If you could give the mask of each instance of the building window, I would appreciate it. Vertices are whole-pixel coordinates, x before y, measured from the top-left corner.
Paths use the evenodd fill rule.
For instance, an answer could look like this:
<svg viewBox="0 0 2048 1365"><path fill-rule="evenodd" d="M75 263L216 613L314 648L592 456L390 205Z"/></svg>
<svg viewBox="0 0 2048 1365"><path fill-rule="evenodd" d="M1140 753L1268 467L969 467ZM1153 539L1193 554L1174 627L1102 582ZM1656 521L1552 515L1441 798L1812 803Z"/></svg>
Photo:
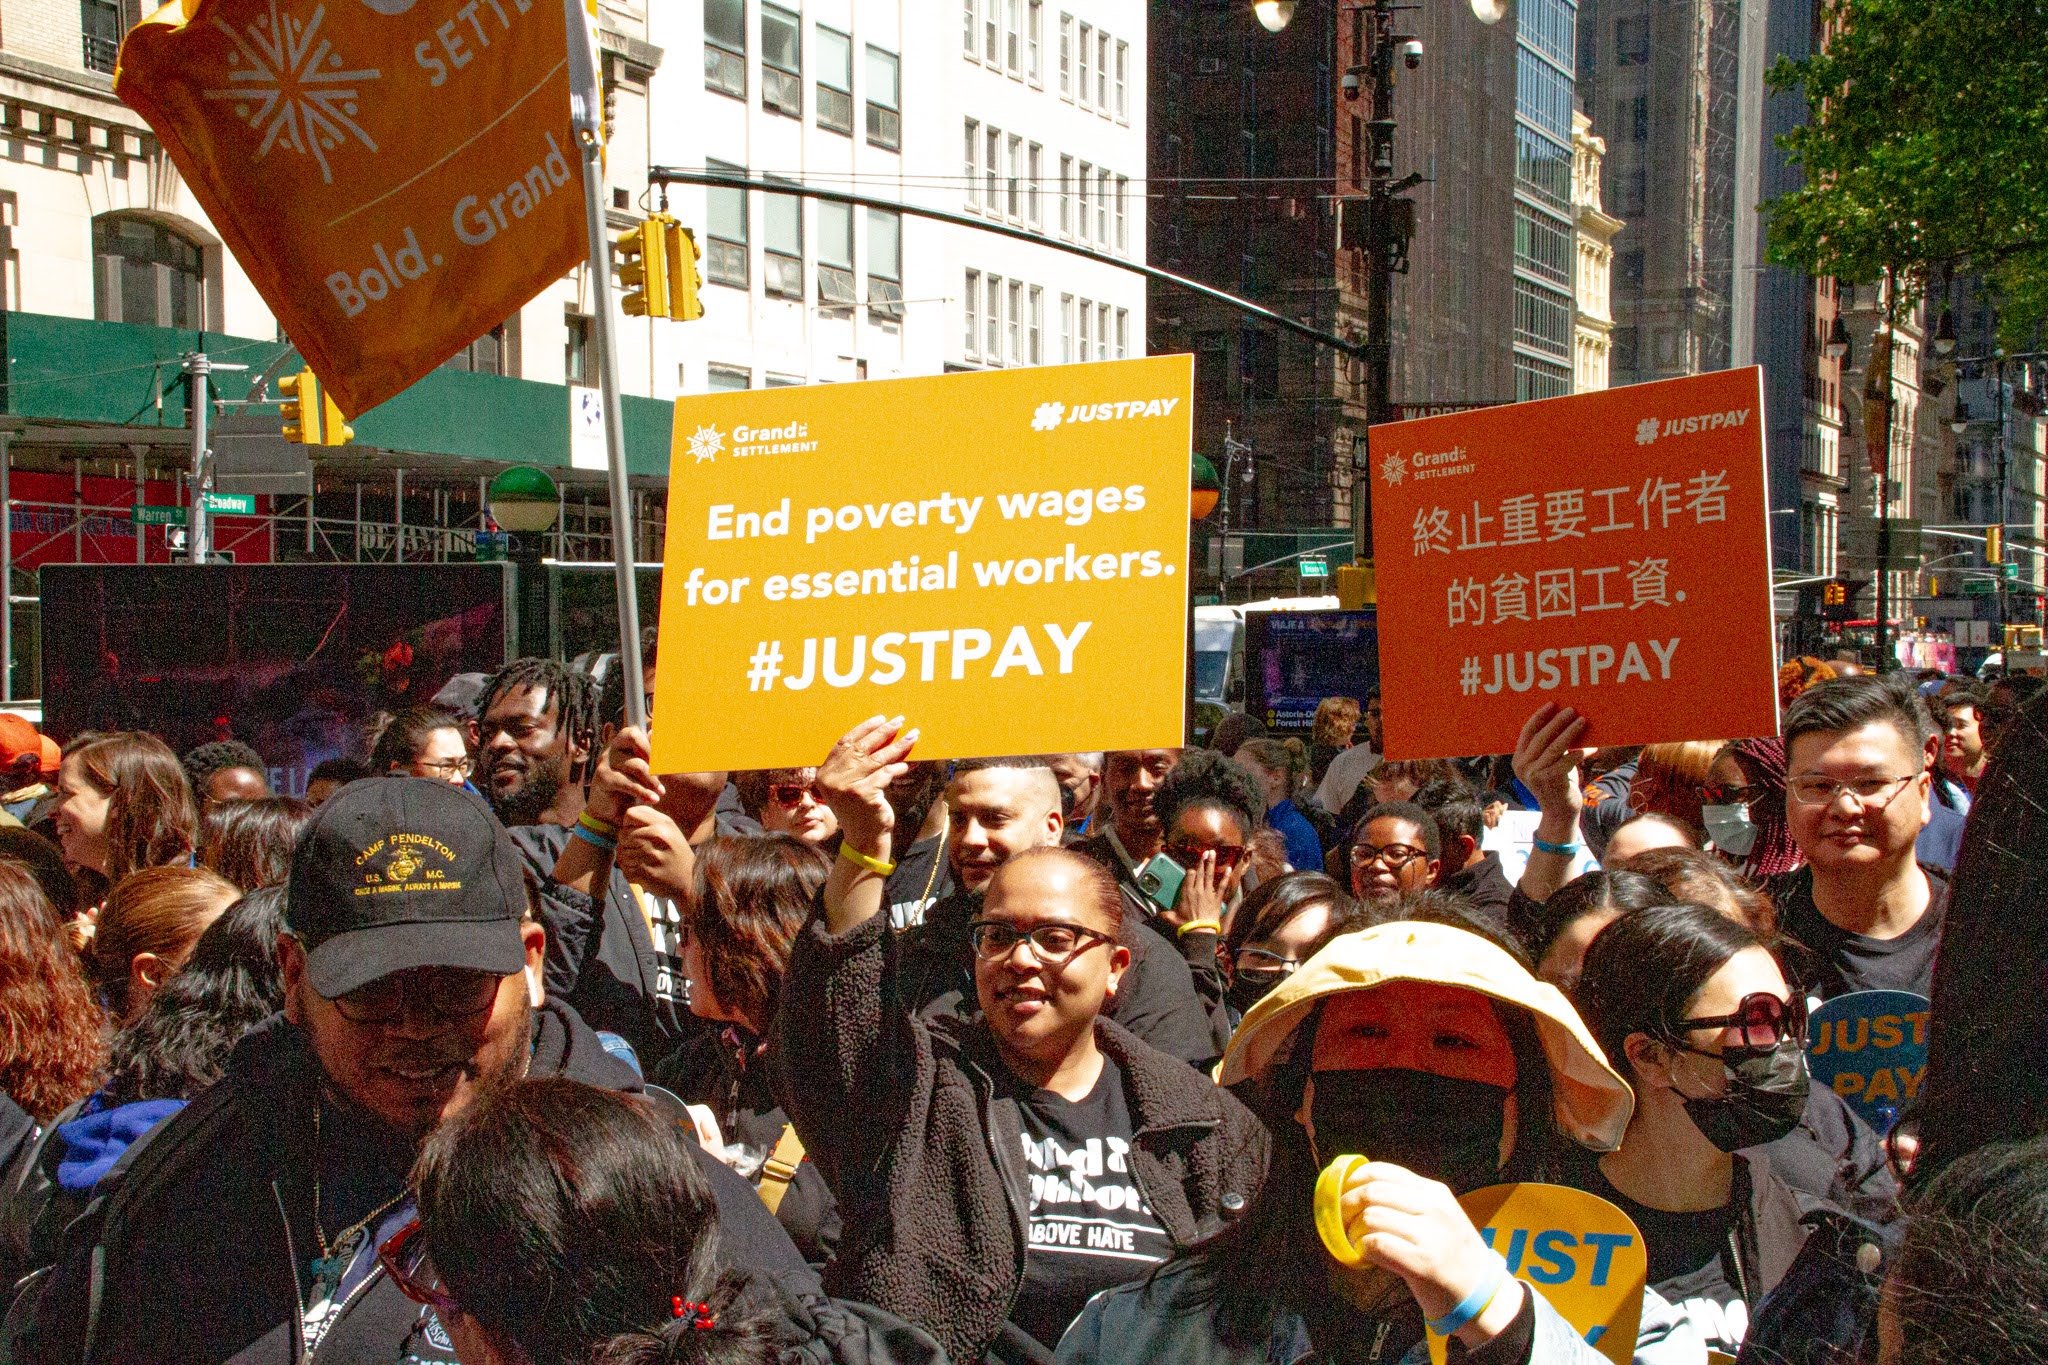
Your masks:
<svg viewBox="0 0 2048 1365"><path fill-rule="evenodd" d="M771 296L802 300L804 296L803 271L803 200L795 195L769 194L764 197L765 288Z"/></svg>
<svg viewBox="0 0 2048 1365"><path fill-rule="evenodd" d="M967 119L964 126L964 162L967 190L967 208L971 211L978 211L981 205L981 180L979 168L980 126L977 120Z"/></svg>
<svg viewBox="0 0 2048 1365"><path fill-rule="evenodd" d="M1114 92L1114 110L1116 118L1122 121L1128 121L1128 84L1129 46L1127 42L1117 41L1115 49Z"/></svg>
<svg viewBox="0 0 2048 1365"><path fill-rule="evenodd" d="M1060 299L1061 321L1061 363L1072 363L1074 359L1075 297L1070 294L1062 294Z"/></svg>
<svg viewBox="0 0 2048 1365"><path fill-rule="evenodd" d="M803 108L801 65L801 27L798 15L764 4L761 10L763 108L801 119Z"/></svg>
<svg viewBox="0 0 2048 1365"><path fill-rule="evenodd" d="M1008 285L1007 312L1009 359L1013 366L1024 362L1024 288L1021 282L1012 280Z"/></svg>
<svg viewBox="0 0 2048 1365"><path fill-rule="evenodd" d="M83 37L83 64L87 69L110 74L114 72L123 29L121 8L117 0L80 0Z"/></svg>
<svg viewBox="0 0 2048 1365"><path fill-rule="evenodd" d="M98 320L192 330L206 330L204 257L200 248L166 225L136 216L112 213L93 220L95 315Z"/></svg>
<svg viewBox="0 0 2048 1365"><path fill-rule="evenodd" d="M746 95L746 29L744 0L704 0L705 60L705 88L744 99Z"/></svg>
<svg viewBox="0 0 2048 1365"><path fill-rule="evenodd" d="M980 315L981 275L979 271L970 269L965 272L964 307L965 337L964 351L967 357L974 359L980 352Z"/></svg>
<svg viewBox="0 0 2048 1365"><path fill-rule="evenodd" d="M1078 332L1077 361L1085 363L1092 359L1092 328L1094 313L1094 308L1091 302L1081 298L1078 302Z"/></svg>
<svg viewBox="0 0 2048 1365"><path fill-rule="evenodd" d="M1128 191L1128 178L1120 176L1116 180L1115 209L1115 244L1118 251L1128 251L1127 207Z"/></svg>
<svg viewBox="0 0 2048 1365"><path fill-rule="evenodd" d="M1034 142L1029 145L1027 164L1027 217L1031 227L1039 230L1043 228L1041 197L1042 164L1043 160L1041 145Z"/></svg>
<svg viewBox="0 0 2048 1365"><path fill-rule="evenodd" d="M870 46L866 50L866 136L870 145L890 150L900 148L900 66L898 55Z"/></svg>
<svg viewBox="0 0 2048 1365"><path fill-rule="evenodd" d="M1061 97L1072 100L1072 50L1074 21L1071 15L1062 14L1060 18L1059 41L1059 88Z"/></svg>
<svg viewBox="0 0 2048 1365"><path fill-rule="evenodd" d="M900 321L904 315L901 284L901 216L894 212L871 208L867 212L867 297L870 321Z"/></svg>
<svg viewBox="0 0 2048 1365"><path fill-rule="evenodd" d="M1028 363L1035 366L1043 363L1042 335L1043 325L1043 292L1040 286L1032 286L1029 291Z"/></svg>
<svg viewBox="0 0 2048 1365"><path fill-rule="evenodd" d="M847 316L860 301L856 293L853 266L853 208L849 205L820 200L817 206L818 237L816 251L818 263L818 300L821 309Z"/></svg>
<svg viewBox="0 0 2048 1365"><path fill-rule="evenodd" d="M1060 203L1059 226L1062 237L1072 237L1072 195L1073 157L1063 154L1060 158Z"/></svg>
<svg viewBox="0 0 2048 1365"><path fill-rule="evenodd" d="M1001 277L992 274L986 277L986 322L984 356L986 363L999 366L1002 362L1001 342L1003 306L1003 282Z"/></svg>
<svg viewBox="0 0 2048 1365"><path fill-rule="evenodd" d="M1029 0L1026 35L1027 49L1026 72L1029 81L1034 85L1042 85L1043 8L1041 0Z"/></svg>
<svg viewBox="0 0 2048 1365"><path fill-rule="evenodd" d="M963 55L970 60L975 59L977 47L977 9L976 0L964 0L963 9L964 28L963 37Z"/></svg>
<svg viewBox="0 0 2048 1365"><path fill-rule="evenodd" d="M711 362L707 367L707 391L714 392L743 391L751 388L751 371L746 367Z"/></svg>
<svg viewBox="0 0 2048 1365"><path fill-rule="evenodd" d="M1110 189L1111 173L1105 168L1098 168L1097 174L1096 219L1096 242L1106 247L1110 241Z"/></svg>
<svg viewBox="0 0 2048 1365"><path fill-rule="evenodd" d="M1078 100L1085 108L1092 98L1092 71L1093 27L1085 22L1078 26Z"/></svg>
<svg viewBox="0 0 2048 1365"><path fill-rule="evenodd" d="M1097 360L1106 360L1110 358L1112 305L1100 302L1097 306Z"/></svg>
<svg viewBox="0 0 2048 1365"><path fill-rule="evenodd" d="M1091 213L1090 206L1090 188L1093 180L1092 169L1089 163L1081 162L1078 168L1078 213L1075 234L1078 239L1084 241L1088 240Z"/></svg>
<svg viewBox="0 0 2048 1365"><path fill-rule="evenodd" d="M1111 37L1106 33L1099 32L1097 46L1097 83L1095 106L1098 112L1108 116L1111 110L1109 95L1111 72Z"/></svg>
<svg viewBox="0 0 2048 1365"><path fill-rule="evenodd" d="M1573 283L1572 260L1574 230L1570 224L1552 218L1518 202L1515 206L1515 266L1567 288Z"/></svg>
<svg viewBox="0 0 2048 1365"><path fill-rule="evenodd" d="M710 282L745 289L749 284L748 221L748 194L742 189L712 187L707 189L707 247L705 255L706 278ZM709 160L706 169L715 174L744 176L744 169Z"/></svg>
<svg viewBox="0 0 2048 1365"><path fill-rule="evenodd" d="M1615 65L1620 66L1646 65L1649 59L1650 35L1648 16L1618 18L1615 24Z"/></svg>
<svg viewBox="0 0 2048 1365"><path fill-rule="evenodd" d="M850 135L853 129L851 88L852 82L852 43L847 35L821 26L816 29L818 44L816 81L818 85L816 119L820 127Z"/></svg>
<svg viewBox="0 0 2048 1365"><path fill-rule="evenodd" d="M1118 359L1127 358L1129 343L1129 310L1120 308L1116 312L1116 341L1115 354Z"/></svg>
<svg viewBox="0 0 2048 1365"><path fill-rule="evenodd" d="M1002 136L999 130L991 126L985 129L984 185L987 210L991 215L1000 214L999 185L1001 178L1000 156L1002 145Z"/></svg>
<svg viewBox="0 0 2048 1365"><path fill-rule="evenodd" d="M1023 214L1023 139L1016 135L1011 135L1008 140L1007 213L1011 219L1021 219Z"/></svg>
<svg viewBox="0 0 2048 1365"><path fill-rule="evenodd" d="M1542 288L1527 281L1517 279L1514 283L1515 305L1515 340L1518 344L1562 358L1570 354L1573 305L1569 296Z"/></svg>
<svg viewBox="0 0 2048 1365"><path fill-rule="evenodd" d="M982 0L983 5L984 61L991 66L999 64L999 43L1000 7L1004 0Z"/></svg>
<svg viewBox="0 0 2048 1365"><path fill-rule="evenodd" d="M516 315L466 345L441 364L442 368L513 377L518 375L517 354L518 324Z"/></svg>
<svg viewBox="0 0 2048 1365"><path fill-rule="evenodd" d="M593 377L589 356L591 317L568 309L565 313L565 383L572 385L587 385Z"/></svg>
<svg viewBox="0 0 2048 1365"><path fill-rule="evenodd" d="M1022 73L1021 0L1004 0L1006 7L1005 64L1011 75L1018 76Z"/></svg>

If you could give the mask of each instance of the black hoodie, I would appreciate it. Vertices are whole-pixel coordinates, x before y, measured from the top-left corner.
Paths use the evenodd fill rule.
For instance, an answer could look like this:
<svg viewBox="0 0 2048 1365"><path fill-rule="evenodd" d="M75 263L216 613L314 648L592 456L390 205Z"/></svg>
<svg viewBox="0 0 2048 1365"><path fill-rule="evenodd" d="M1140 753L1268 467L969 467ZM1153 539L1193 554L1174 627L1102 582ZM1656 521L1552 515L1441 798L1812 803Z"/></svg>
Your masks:
<svg viewBox="0 0 2048 1365"><path fill-rule="evenodd" d="M225 1078L134 1145L99 1187L87 1212L66 1231L56 1271L37 1302L27 1358L39 1365L146 1362L150 1365L201 1365L316 1361L376 1365L455 1360L441 1325L377 1269L345 1298L309 1357L300 1325L309 1263L318 1253L311 1224L312 1115L321 1071L303 1035L279 1016L256 1028L237 1045ZM402 1190L413 1153L411 1142L329 1100L324 1110L322 1204L333 1222L361 1218ZM799 1254L745 1182L708 1157L699 1162L716 1196L727 1259L750 1274L810 1276ZM535 1013L530 1076L561 1075L617 1091L638 1091L638 1077L608 1053L575 1011L551 999Z"/></svg>

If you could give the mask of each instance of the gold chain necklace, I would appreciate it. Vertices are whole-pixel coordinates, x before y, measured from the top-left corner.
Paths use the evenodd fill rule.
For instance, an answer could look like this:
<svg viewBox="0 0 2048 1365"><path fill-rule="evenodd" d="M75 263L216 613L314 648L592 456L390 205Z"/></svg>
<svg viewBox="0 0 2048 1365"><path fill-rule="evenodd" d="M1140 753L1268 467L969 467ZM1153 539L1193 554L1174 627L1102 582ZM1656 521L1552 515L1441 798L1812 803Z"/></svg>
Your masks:
<svg viewBox="0 0 2048 1365"><path fill-rule="evenodd" d="M316 1094L314 1122L313 1185L313 1222L319 1254L308 1266L315 1286L314 1301L330 1296L353 1258L352 1244L356 1236L401 1203L410 1193L405 1189L338 1234L332 1252L321 1225L321 1196L320 1175L323 1153L321 1125L322 1098ZM345 1261L337 1252L350 1251Z"/></svg>

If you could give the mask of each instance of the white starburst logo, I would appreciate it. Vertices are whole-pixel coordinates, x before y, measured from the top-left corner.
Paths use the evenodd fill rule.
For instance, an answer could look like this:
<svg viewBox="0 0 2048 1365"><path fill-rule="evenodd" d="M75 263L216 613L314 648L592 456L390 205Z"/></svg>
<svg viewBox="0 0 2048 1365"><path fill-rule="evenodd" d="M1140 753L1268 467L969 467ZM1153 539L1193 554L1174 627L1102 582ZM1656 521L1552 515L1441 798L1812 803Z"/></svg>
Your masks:
<svg viewBox="0 0 2048 1365"><path fill-rule="evenodd" d="M1391 453L1381 463L1381 475L1389 485L1398 485L1404 480L1407 465L1399 453Z"/></svg>
<svg viewBox="0 0 2048 1365"><path fill-rule="evenodd" d="M300 20L271 0L269 9L239 34L218 16L213 23L235 45L228 53L230 89L204 91L205 99L230 102L236 115L262 134L262 140L251 160L261 160L279 143L316 160L324 182L332 184L335 176L325 154L351 136L373 154L379 147L357 121L361 83L382 78L379 69L351 69L319 31L325 12L325 5L316 5L309 20Z"/></svg>
<svg viewBox="0 0 2048 1365"><path fill-rule="evenodd" d="M1659 434L1659 423L1655 417L1646 417L1639 422L1635 432L1635 440L1638 445L1646 445L1655 441Z"/></svg>
<svg viewBox="0 0 2048 1365"><path fill-rule="evenodd" d="M701 426L687 439L690 452L697 462L711 461L724 446L724 435L716 428L711 426Z"/></svg>

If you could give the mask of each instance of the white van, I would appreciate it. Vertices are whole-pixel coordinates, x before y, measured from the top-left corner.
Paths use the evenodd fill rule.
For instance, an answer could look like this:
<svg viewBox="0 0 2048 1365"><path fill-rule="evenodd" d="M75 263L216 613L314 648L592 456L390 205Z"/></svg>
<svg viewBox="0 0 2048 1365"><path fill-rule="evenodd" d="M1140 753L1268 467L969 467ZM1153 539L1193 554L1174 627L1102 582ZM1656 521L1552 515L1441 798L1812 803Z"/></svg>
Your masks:
<svg viewBox="0 0 2048 1365"><path fill-rule="evenodd" d="M1244 623L1246 613L1269 611L1313 611L1338 609L1340 602L1336 596L1305 596L1266 599L1242 604L1196 606L1195 611L1195 701L1230 707L1241 707L1244 699Z"/></svg>

